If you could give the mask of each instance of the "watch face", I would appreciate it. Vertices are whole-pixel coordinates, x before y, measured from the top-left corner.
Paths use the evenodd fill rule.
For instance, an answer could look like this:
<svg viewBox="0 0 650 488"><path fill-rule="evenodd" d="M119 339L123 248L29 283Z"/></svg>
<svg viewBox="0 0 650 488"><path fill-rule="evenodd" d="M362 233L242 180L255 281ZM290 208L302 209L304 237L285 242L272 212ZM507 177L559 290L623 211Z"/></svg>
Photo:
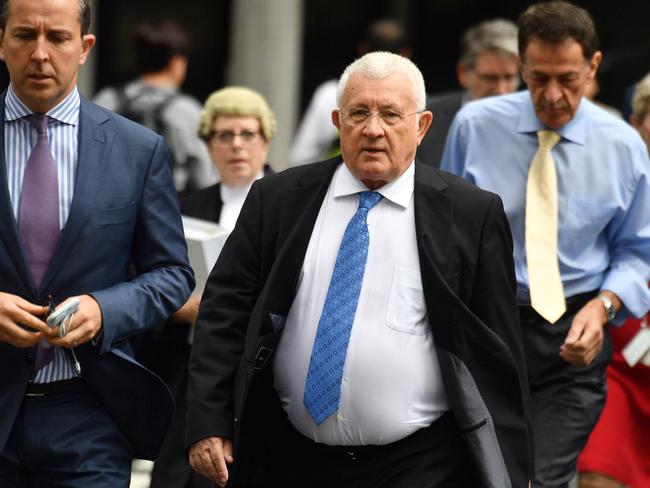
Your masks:
<svg viewBox="0 0 650 488"><path fill-rule="evenodd" d="M614 320L616 313L614 309L612 302L605 296L601 295L597 297L603 304L604 305L607 316L608 321Z"/></svg>

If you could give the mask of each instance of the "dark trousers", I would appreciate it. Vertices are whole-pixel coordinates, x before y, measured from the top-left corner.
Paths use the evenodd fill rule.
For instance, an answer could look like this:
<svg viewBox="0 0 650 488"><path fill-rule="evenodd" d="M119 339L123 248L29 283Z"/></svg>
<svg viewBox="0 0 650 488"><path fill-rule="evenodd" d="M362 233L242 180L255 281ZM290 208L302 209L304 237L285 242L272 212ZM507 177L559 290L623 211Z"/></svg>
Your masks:
<svg viewBox="0 0 650 488"><path fill-rule="evenodd" d="M274 438L278 443L273 455L272 469L266 481L265 487L302 488L461 488L480 485L475 482L474 471L463 446L461 436L451 413L447 413L428 427L420 430L406 438L388 445L351 447L319 445L301 435L286 420Z"/></svg>
<svg viewBox="0 0 650 488"><path fill-rule="evenodd" d="M565 339L576 312L593 294L588 295L573 301L568 301L568 312L556 324L550 324L528 307L520 307L520 316L531 396L530 411L534 431L535 465L536 480L532 483L534 488L566 488L575 474L576 461L601 413L606 396L605 369L611 358L611 347L609 336L606 332L604 347L589 366L577 366L569 364L559 356L560 347Z"/></svg>
<svg viewBox="0 0 650 488"><path fill-rule="evenodd" d="M79 391L56 393L33 397L26 396L7 443L0 454L0 488L128 488L130 481L132 448L129 442L93 395L83 388Z"/></svg>
<svg viewBox="0 0 650 488"><path fill-rule="evenodd" d="M172 423L163 443L153 468L150 488L210 488L217 485L212 483L209 479L195 472L190 465L185 453L185 438L187 410L187 387L188 379L187 364L183 369L178 371L179 379L169 384L175 396L176 406ZM189 346L187 355L189 359Z"/></svg>

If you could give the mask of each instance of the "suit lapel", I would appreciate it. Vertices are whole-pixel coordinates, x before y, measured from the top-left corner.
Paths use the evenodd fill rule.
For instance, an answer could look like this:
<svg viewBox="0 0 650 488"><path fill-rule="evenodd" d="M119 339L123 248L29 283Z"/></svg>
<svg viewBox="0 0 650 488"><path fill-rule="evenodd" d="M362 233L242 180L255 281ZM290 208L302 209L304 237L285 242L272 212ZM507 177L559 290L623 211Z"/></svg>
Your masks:
<svg viewBox="0 0 650 488"><path fill-rule="evenodd" d="M15 265L27 288L34 292L34 287L20 244L18 233L17 224L14 215L9 192L7 177L7 170L5 158L4 124L5 122L5 101L6 91L1 95L0 106L0 161L2 161L0 175L0 238L4 242L11 260Z"/></svg>
<svg viewBox="0 0 650 488"><path fill-rule="evenodd" d="M454 270L450 270L448 260L452 226L452 206L449 196L445 194L446 184L436 170L416 162L415 179L415 219L422 280L426 297L436 297L436 304L427 299L427 307L430 312L430 322L436 321L447 322L451 321L451 307L445 305L458 299L445 280Z"/></svg>
<svg viewBox="0 0 650 488"><path fill-rule="evenodd" d="M278 253L274 266L274 271L269 280L269 296L267 310L285 317L294 299L300 272L315 223L317 217L334 172L341 162L339 157L313 165L313 170L297 181L296 185L288 190L281 213L282 217L277 239Z"/></svg>
<svg viewBox="0 0 650 488"><path fill-rule="evenodd" d="M51 262L40 289L47 287L56 274L74 246L74 243L83 229L87 224L101 186L103 167L104 152L107 145L107 135L100 124L109 119L104 112L97 110L82 97L79 117L78 154L75 189L69 215Z"/></svg>

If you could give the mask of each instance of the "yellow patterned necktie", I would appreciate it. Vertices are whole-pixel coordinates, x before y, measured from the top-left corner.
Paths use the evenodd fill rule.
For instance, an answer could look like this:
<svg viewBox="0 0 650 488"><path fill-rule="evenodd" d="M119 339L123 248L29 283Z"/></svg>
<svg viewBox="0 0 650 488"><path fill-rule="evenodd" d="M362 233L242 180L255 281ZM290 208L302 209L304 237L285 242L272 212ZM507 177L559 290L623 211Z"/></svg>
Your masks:
<svg viewBox="0 0 650 488"><path fill-rule="evenodd" d="M532 161L528 176L526 193L525 238L531 306L546 320L551 324L556 322L566 310L562 281L560 276L557 249L558 233L558 212L557 179L554 160L550 152L560 139L559 133L551 130L538 131L539 147Z"/></svg>

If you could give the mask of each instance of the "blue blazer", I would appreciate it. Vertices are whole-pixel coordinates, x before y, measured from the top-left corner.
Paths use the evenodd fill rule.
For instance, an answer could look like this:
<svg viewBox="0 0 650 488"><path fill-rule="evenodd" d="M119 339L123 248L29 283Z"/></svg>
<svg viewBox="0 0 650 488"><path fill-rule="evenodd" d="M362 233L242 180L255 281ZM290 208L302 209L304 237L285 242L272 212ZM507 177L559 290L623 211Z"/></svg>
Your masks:
<svg viewBox="0 0 650 488"><path fill-rule="evenodd" d="M8 191L4 141L4 116L0 120L0 291L20 296L33 303L45 304L49 293L57 303L75 295L90 294L96 299L103 313L103 331L96 347L90 343L75 348L84 382L99 398L133 445L135 457L154 459L169 424L173 410L173 401L168 389L160 379L135 361L128 339L150 326L163 321L185 302L194 286L193 274L188 263L187 253L167 149L163 138L147 129L82 99L80 108L78 161L74 196L69 215L53 257L40 288L35 287L23 255ZM17 348L7 343L0 343L0 451L5 444L21 405L34 359L35 348ZM0 97L0 114L4 114L4 93ZM129 273L130 265L137 271L134 279Z"/></svg>

